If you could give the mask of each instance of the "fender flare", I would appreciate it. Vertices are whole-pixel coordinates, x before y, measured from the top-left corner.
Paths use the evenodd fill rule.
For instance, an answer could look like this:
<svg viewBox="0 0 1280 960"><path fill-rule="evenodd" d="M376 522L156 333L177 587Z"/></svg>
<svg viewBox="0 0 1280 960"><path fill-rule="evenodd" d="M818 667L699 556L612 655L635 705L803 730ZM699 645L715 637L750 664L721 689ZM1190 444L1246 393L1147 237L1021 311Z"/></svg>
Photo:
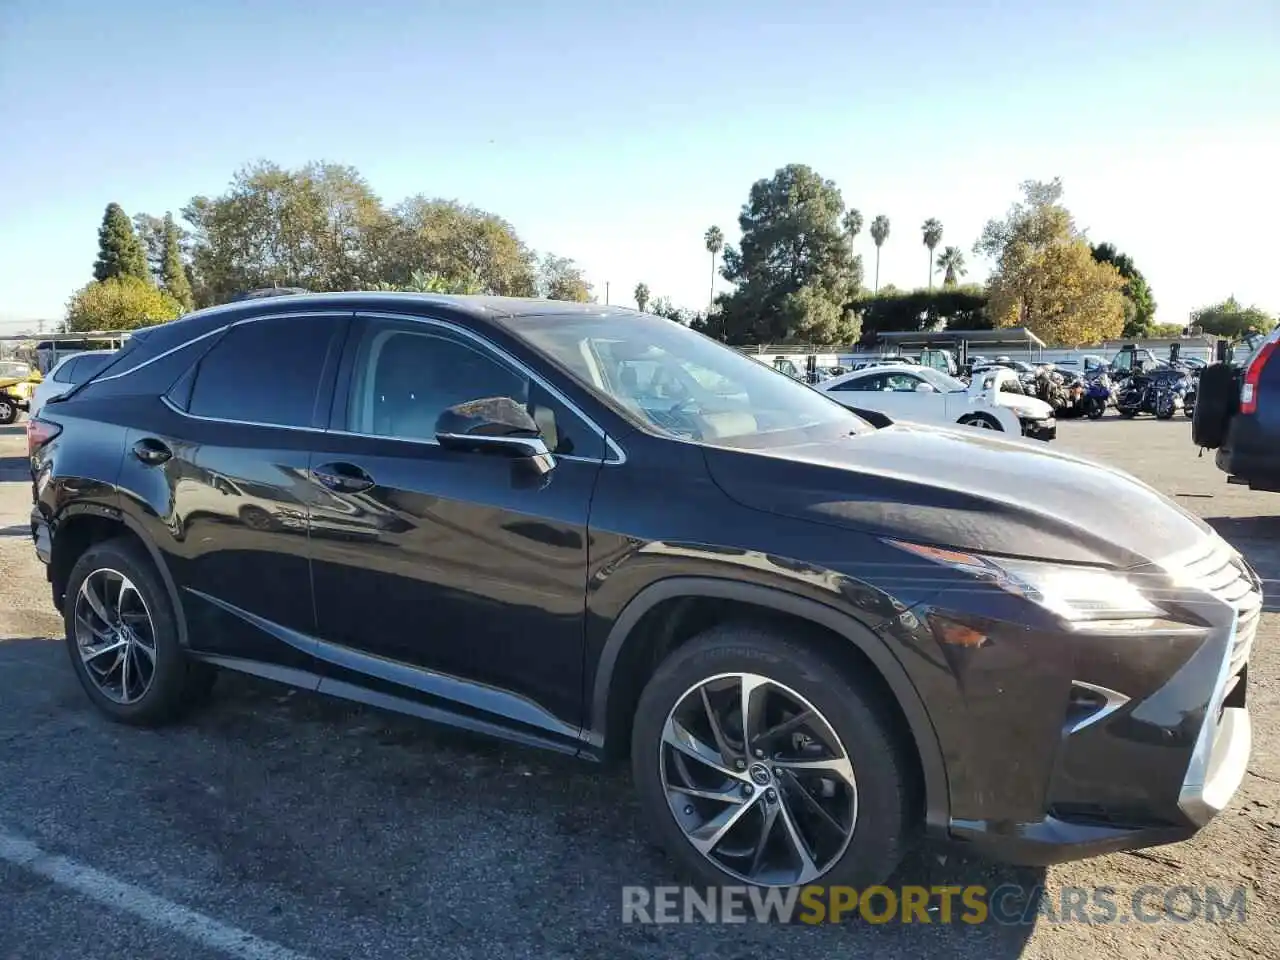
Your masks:
<svg viewBox="0 0 1280 960"><path fill-rule="evenodd" d="M54 528L78 516L89 516L118 522L133 534L147 552L158 573L170 600L178 626L179 642L184 648L189 647L186 619L180 593L160 550L138 520L117 507L89 503L69 504L55 520Z"/></svg>
<svg viewBox="0 0 1280 960"><path fill-rule="evenodd" d="M599 658L591 694L588 738L602 744L605 740L609 698L619 658L634 627L646 613L660 603L674 598L695 597L735 600L793 615L828 629L848 641L867 658L885 682L907 722L909 735L916 749L924 779L925 823L932 830L946 830L949 823L949 788L940 744L927 710L907 672L882 638L855 618L822 603L775 588L710 577L678 576L655 581L633 597L612 624Z"/></svg>

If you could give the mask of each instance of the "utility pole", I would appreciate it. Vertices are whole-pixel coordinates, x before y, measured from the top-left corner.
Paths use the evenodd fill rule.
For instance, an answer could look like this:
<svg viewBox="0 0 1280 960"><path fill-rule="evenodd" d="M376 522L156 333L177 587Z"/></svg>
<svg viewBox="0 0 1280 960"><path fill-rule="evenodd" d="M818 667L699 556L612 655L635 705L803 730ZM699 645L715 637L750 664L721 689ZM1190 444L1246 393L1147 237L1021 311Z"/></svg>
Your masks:
<svg viewBox="0 0 1280 960"><path fill-rule="evenodd" d="M609 305L610 286L610 282L606 280L605 283L605 304Z"/></svg>

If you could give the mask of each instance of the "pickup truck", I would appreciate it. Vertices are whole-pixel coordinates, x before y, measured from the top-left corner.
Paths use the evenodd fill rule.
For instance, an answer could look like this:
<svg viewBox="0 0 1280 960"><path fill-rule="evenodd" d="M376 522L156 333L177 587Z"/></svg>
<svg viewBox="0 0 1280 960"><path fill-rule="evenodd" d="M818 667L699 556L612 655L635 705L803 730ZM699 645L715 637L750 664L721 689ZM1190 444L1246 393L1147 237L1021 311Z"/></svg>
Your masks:
<svg viewBox="0 0 1280 960"><path fill-rule="evenodd" d="M1278 327L1268 335L1255 341L1242 363L1216 363L1206 367L1201 376L1193 423L1193 440L1200 447L1216 450L1215 464L1228 475L1229 482L1242 484L1256 490L1280 492L1280 358L1276 357L1280 332Z"/></svg>

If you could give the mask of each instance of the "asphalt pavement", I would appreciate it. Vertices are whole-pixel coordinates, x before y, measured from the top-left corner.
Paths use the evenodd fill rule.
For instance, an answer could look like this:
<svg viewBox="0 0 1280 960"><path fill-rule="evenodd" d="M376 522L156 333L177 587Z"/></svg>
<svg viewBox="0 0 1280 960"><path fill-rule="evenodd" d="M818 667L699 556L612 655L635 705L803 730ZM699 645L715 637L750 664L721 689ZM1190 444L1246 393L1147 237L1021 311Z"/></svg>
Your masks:
<svg viewBox="0 0 1280 960"><path fill-rule="evenodd" d="M931 846L912 855L893 883L1043 887L1039 919L1026 924L656 925L622 923L622 887L678 883L670 865L643 833L625 770L602 768L235 676L222 677L214 703L179 727L147 732L110 724L95 713L74 679L26 524L31 500L20 425L0 429L0 960L146 960L240 958L244 960L460 958L776 958L955 956L965 958L1111 956L1280 957L1280 900L1273 881L1280 863L1280 602L1268 600L1249 673L1255 744L1249 775L1232 806L1192 842L1036 871L989 864ZM1063 422L1057 445L1127 468L1205 518L1245 551L1280 599L1280 497L1234 488L1191 445L1186 421ZM1245 888L1246 918L1089 923L1064 919L1051 909L1072 888Z"/></svg>

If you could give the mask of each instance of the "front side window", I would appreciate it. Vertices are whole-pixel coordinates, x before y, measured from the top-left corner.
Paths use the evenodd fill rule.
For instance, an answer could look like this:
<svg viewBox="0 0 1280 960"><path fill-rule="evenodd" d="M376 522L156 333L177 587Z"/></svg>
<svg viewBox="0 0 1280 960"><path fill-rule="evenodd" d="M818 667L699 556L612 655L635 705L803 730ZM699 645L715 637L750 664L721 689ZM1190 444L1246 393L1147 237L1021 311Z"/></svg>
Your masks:
<svg viewBox="0 0 1280 960"><path fill-rule="evenodd" d="M263 318L231 327L196 365L187 411L196 416L274 426L311 426L330 341L338 318L328 316Z"/></svg>
<svg viewBox="0 0 1280 960"><path fill-rule="evenodd" d="M642 314L619 316L546 315L513 317L508 328L558 365L601 400L638 425L667 436L736 446L761 447L873 431L868 424L824 394L743 354L669 320Z"/></svg>
<svg viewBox="0 0 1280 960"><path fill-rule="evenodd" d="M914 392L921 382L917 377L907 374L891 374L886 376L885 381L885 390L896 392Z"/></svg>
<svg viewBox="0 0 1280 960"><path fill-rule="evenodd" d="M443 329L420 325L387 322L371 324L357 349L345 427L349 432L404 440L435 441L437 418L449 407L477 400L501 397L512 399L528 411L552 453L597 456L588 427L535 381L480 346ZM632 371L636 377L652 377L655 371L642 369Z"/></svg>

